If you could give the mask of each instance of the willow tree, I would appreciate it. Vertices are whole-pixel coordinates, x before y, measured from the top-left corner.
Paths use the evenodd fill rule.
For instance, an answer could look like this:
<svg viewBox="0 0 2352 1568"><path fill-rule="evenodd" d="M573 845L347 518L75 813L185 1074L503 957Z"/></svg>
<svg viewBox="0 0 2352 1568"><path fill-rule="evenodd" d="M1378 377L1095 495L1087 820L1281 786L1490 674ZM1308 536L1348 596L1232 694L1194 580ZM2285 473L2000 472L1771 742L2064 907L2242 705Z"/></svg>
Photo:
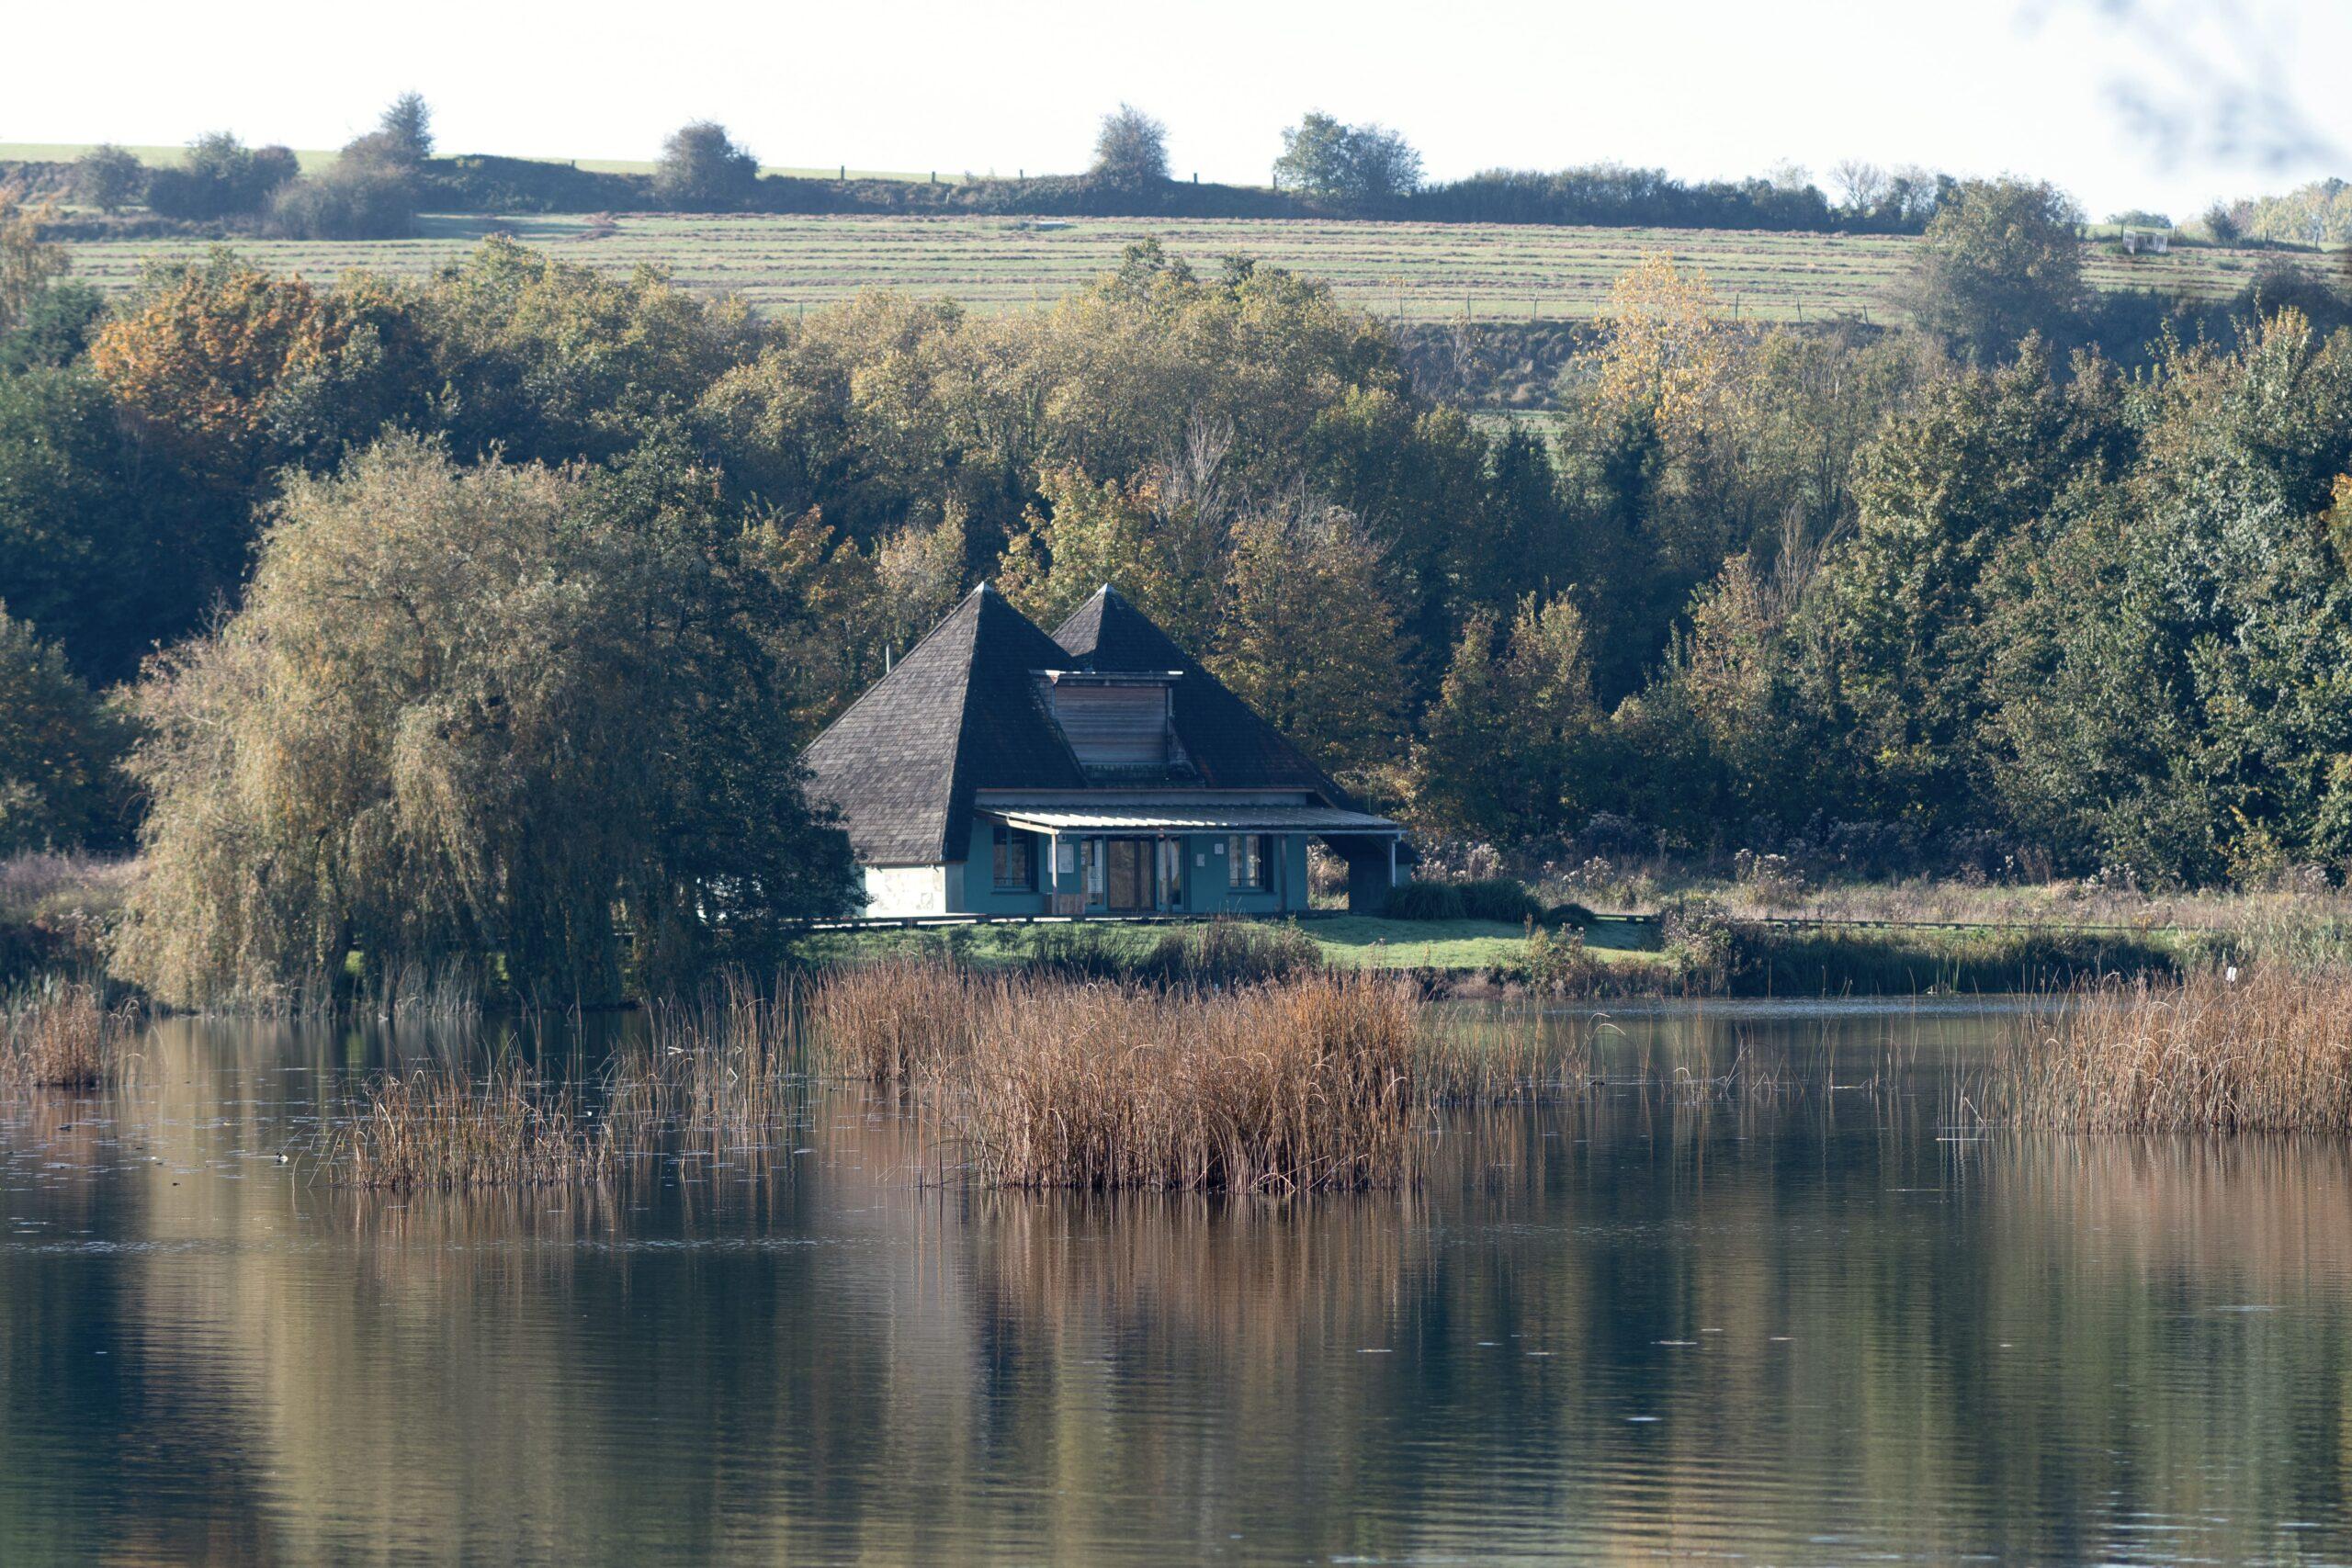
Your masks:
<svg viewBox="0 0 2352 1568"><path fill-rule="evenodd" d="M499 972L517 991L552 998L609 1001L635 976L659 987L727 955L753 955L782 918L839 908L851 880L846 844L801 797L786 705L774 698L764 573L736 564L741 533L706 510L708 479L659 448L605 471L453 463L435 445L399 436L362 452L330 477L292 479L266 536L243 610L153 668L137 701L149 732L133 764L153 802L141 836L145 867L117 949L121 969L168 1002L199 1006L343 976L354 953L365 976L425 963Z"/></svg>

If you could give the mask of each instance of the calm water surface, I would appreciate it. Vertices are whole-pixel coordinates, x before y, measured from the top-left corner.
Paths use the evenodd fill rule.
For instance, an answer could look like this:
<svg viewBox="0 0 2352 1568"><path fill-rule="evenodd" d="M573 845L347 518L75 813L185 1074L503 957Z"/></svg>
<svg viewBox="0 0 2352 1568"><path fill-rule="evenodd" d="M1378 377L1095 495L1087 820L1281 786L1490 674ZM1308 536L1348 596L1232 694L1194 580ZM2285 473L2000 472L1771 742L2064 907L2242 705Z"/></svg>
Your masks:
<svg viewBox="0 0 2352 1568"><path fill-rule="evenodd" d="M1757 1562L2352 1560L2352 1164L2342 1143L1965 1139L1953 1130L1951 1088L2009 1023L1997 1009L1758 1009L1617 1014L1602 1035L1612 1073L1706 1078L1739 1050L1786 1073L1789 1092L1739 1097L1619 1085L1588 1104L1455 1117L1432 1130L1430 1179L1419 1194L1278 1203L944 1195L911 1179L927 1154L891 1108L845 1089L813 1090L781 1145L648 1171L609 1194L373 1197L317 1180L303 1156L348 1075L430 1046L429 1039L173 1021L154 1031L128 1089L0 1111L0 1562L1424 1562L1709 1557Z"/></svg>

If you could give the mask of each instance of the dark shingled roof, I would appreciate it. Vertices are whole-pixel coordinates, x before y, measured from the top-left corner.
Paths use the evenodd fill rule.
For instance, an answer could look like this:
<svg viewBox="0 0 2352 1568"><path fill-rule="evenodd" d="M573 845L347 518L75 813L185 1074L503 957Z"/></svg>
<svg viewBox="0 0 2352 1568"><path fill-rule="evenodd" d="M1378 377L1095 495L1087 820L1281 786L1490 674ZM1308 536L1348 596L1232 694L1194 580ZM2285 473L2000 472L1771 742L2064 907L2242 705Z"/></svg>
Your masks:
<svg viewBox="0 0 2352 1568"><path fill-rule="evenodd" d="M962 859L977 789L1086 789L1091 784L1041 701L1033 671L1073 667L1102 673L1181 671L1172 703L1174 727L1201 784L1210 788L1305 790L1335 807L1355 808L1342 790L1113 589L1104 586L1050 638L987 584L982 583L806 750L811 795L840 808L859 862L870 864L926 864Z"/></svg>
<svg viewBox="0 0 2352 1568"><path fill-rule="evenodd" d="M1109 585L1104 585L1057 629L1053 640L1084 669L1098 671L1182 671L1173 688L1173 720L1179 738L1205 786L1226 789L1295 789L1313 791L1329 805L1352 810L1356 804L1322 771L1170 639L1153 621Z"/></svg>
<svg viewBox="0 0 2352 1568"><path fill-rule="evenodd" d="M812 795L838 806L861 863L925 864L963 858L975 789L1084 787L1085 776L1037 698L1032 671L1063 666L1068 655L985 582L968 596L826 729L805 751Z"/></svg>

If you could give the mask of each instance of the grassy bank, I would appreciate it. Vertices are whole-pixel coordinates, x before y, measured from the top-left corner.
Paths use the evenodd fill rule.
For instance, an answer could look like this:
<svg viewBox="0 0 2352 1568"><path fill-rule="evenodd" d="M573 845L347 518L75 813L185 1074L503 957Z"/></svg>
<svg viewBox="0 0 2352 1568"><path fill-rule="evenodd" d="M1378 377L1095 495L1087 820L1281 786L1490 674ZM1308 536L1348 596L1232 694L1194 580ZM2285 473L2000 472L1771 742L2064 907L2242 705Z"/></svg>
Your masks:
<svg viewBox="0 0 2352 1568"><path fill-rule="evenodd" d="M1525 927L1488 921L1416 921L1340 915L1303 920L1291 927L1329 969L1410 971L1439 993L1527 990L1573 997L1909 995L2023 990L2101 975L2167 974L2205 956L2203 942L2174 937L2066 930L1809 929L1728 921L1681 931L1646 919L1598 919L1579 933L1531 933ZM807 956L823 964L940 954L985 969L1073 968L1106 975L1144 970L1171 932L1169 927L1102 923L1080 927L999 925L825 933L810 939ZM1072 965L1078 953L1093 955L1086 965Z"/></svg>

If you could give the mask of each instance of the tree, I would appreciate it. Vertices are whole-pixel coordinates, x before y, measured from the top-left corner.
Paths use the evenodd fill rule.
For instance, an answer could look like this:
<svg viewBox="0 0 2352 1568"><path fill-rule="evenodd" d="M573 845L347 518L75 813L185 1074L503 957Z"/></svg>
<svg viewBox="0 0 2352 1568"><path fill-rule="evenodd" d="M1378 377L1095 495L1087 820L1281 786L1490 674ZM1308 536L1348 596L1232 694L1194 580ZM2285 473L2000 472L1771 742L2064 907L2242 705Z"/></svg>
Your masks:
<svg viewBox="0 0 2352 1568"><path fill-rule="evenodd" d="M1312 109L1304 115L1298 124L1283 131L1283 151L1273 165L1273 183L1277 189L1286 188L1335 198L1344 193L1348 179L1348 127L1332 116Z"/></svg>
<svg viewBox="0 0 2352 1568"><path fill-rule="evenodd" d="M2338 867L2352 854L2352 586L2338 532L2352 472L2352 333L2322 339L2290 309L2253 325L2234 348L2174 347L2131 392L2137 448L2129 480L2063 513L2047 546L2029 554L2030 594L1995 627L1993 735L2003 742L1998 780L2006 808L2075 852L2165 880L2263 882L2295 863Z"/></svg>
<svg viewBox="0 0 2352 1568"><path fill-rule="evenodd" d="M1350 203L1379 203L1410 194L1421 184L1422 168L1419 155L1400 134L1377 125L1348 126L1319 111L1309 111L1296 126L1283 131L1283 153L1274 165L1275 186L1302 191L1329 200Z"/></svg>
<svg viewBox="0 0 2352 1568"><path fill-rule="evenodd" d="M2006 355L2030 333L2061 336L2075 317L2083 301L2079 212L2070 199L2051 185L2004 179L1963 183L1956 198L1939 207L1926 231L1903 295L1917 324L1981 363Z"/></svg>
<svg viewBox="0 0 2352 1568"><path fill-rule="evenodd" d="M63 274L70 265L63 246L42 239L40 231L50 209L28 205L24 187L18 183L0 182L0 333L12 332L53 278Z"/></svg>
<svg viewBox="0 0 2352 1568"><path fill-rule="evenodd" d="M37 367L0 378L0 576L15 613L33 619L85 678L103 682L129 678L156 639L175 636L189 626L220 580L182 528L172 527L169 491L126 437L108 390L80 367Z"/></svg>
<svg viewBox="0 0 2352 1568"><path fill-rule="evenodd" d="M105 325L91 346L91 367L115 394L124 413L141 435L213 482L232 488L249 485L276 455L272 443L274 405L291 383L329 357L345 335L344 313L334 300L298 277L276 278L221 249L202 263L156 270L149 277L141 295Z"/></svg>
<svg viewBox="0 0 2352 1568"><path fill-rule="evenodd" d="M1852 216L1865 219L1881 211L1892 190L1892 180L1882 167L1866 160L1846 159L1832 166L1829 176L1839 193L1841 209Z"/></svg>
<svg viewBox="0 0 2352 1568"><path fill-rule="evenodd" d="M89 285L77 283L53 284L33 296L12 330L0 333L0 378L38 367L62 367L79 358L105 318L108 307L105 296Z"/></svg>
<svg viewBox="0 0 2352 1568"><path fill-rule="evenodd" d="M6 604L0 604L0 856L40 849L118 848L122 842L126 804L118 768L126 749L120 723L70 669L59 649L40 639L30 622L11 617Z"/></svg>
<svg viewBox="0 0 2352 1568"><path fill-rule="evenodd" d="M1164 124L1129 104L1122 103L1116 110L1103 117L1098 132L1092 175L1097 179L1118 187L1141 188L1165 182L1170 177Z"/></svg>
<svg viewBox="0 0 2352 1568"><path fill-rule="evenodd" d="M755 155L733 142L724 126L712 120L698 120L681 127L666 139L654 175L654 188L662 200L674 207L727 209L741 206L755 195L759 166Z"/></svg>
<svg viewBox="0 0 2352 1568"><path fill-rule="evenodd" d="M491 463L461 469L431 443L393 436L326 478L292 479L265 539L243 609L216 631L161 662L137 697L148 731L132 766L153 802L118 957L127 975L177 1005L270 994L337 976L354 951L378 982L409 964L496 965L522 995L607 1002L629 984L676 985L717 962L762 958L786 917L840 910L852 885L846 840L807 804L788 759L797 749L759 629L772 618L768 577L741 562L739 527L708 511L709 479L677 450L655 445L591 474Z"/></svg>
<svg viewBox="0 0 2352 1568"><path fill-rule="evenodd" d="M414 91L403 92L382 112L376 133L390 155L411 165L420 164L433 155L435 141L431 127L431 111L422 95Z"/></svg>
<svg viewBox="0 0 2352 1568"><path fill-rule="evenodd" d="M1582 776L1600 722L1582 617L1565 595L1545 603L1530 593L1521 601L1505 641L1490 611L1472 615L1455 649L1412 756L1410 790L1416 818L1443 834L1521 840L1556 830L1589 805Z"/></svg>
<svg viewBox="0 0 2352 1568"><path fill-rule="evenodd" d="M74 162L74 188L78 198L112 215L141 197L146 190L147 170L136 155L119 146L109 143L96 146Z"/></svg>
<svg viewBox="0 0 2352 1568"><path fill-rule="evenodd" d="M1295 491L1283 501L1243 518L1235 525L1228 615L1215 669L1219 677L1273 726L1330 768L1369 770L1396 760L1398 709L1405 691L1396 617L1384 590L1381 551L1355 516Z"/></svg>
<svg viewBox="0 0 2352 1568"><path fill-rule="evenodd" d="M1162 471L1150 471L1127 485L1114 479L1096 484L1077 468L1051 469L1039 479L1043 505L1028 512L1023 530L1008 543L997 572L998 584L1016 607L1051 626L1105 583L1113 584L1184 647L1206 647L1216 629L1227 546L1224 509L1185 493Z"/></svg>
<svg viewBox="0 0 2352 1568"><path fill-rule="evenodd" d="M322 175L291 181L275 192L270 203L270 228L274 232L294 238L347 240L404 237L413 232L419 198L419 176L433 147L429 109L419 94L405 93L384 110L377 128L345 143L334 165Z"/></svg>

